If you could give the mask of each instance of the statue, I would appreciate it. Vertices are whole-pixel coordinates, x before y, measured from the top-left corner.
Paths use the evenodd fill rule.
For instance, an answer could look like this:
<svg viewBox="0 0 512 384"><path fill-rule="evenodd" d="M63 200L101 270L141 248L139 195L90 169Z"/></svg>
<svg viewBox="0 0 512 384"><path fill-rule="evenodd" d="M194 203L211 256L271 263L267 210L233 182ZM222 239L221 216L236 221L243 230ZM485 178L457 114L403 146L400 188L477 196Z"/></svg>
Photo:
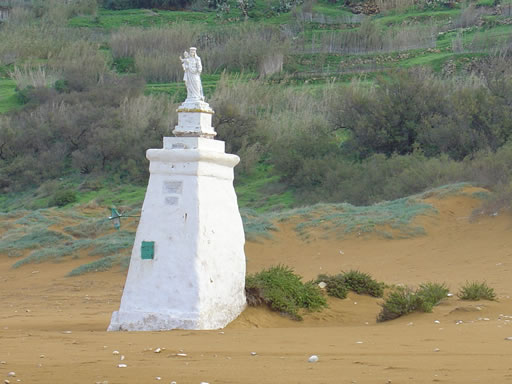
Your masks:
<svg viewBox="0 0 512 384"><path fill-rule="evenodd" d="M204 97L203 90L201 82L200 75L202 71L202 66L200 57L196 55L196 50L195 46L190 48L190 53L184 51L184 57L180 57L184 71L184 79L187 90L187 98L185 102L204 101Z"/></svg>

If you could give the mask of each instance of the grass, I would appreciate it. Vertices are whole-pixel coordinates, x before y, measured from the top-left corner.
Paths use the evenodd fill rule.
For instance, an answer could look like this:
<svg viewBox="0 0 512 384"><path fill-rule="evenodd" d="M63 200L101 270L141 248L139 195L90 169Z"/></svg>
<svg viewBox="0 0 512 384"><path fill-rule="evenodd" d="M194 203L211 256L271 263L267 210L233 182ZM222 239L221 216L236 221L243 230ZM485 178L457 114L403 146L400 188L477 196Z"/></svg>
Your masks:
<svg viewBox="0 0 512 384"><path fill-rule="evenodd" d="M16 84L13 80L0 78L0 114L2 114L21 107L21 104L16 94Z"/></svg>
<svg viewBox="0 0 512 384"><path fill-rule="evenodd" d="M378 322L388 321L416 311L427 312L431 312L434 306L438 305L442 300L446 298L449 291L445 284L433 283L429 282L420 285L418 289L414 290L408 287L395 287L387 296L385 301L381 305L382 308L377 317Z"/></svg>
<svg viewBox="0 0 512 384"><path fill-rule="evenodd" d="M277 229L270 219L265 215L258 215L255 211L248 209L241 209L240 212L242 218L246 240L251 241L255 241L257 238L262 237L270 238L270 231L276 231Z"/></svg>
<svg viewBox="0 0 512 384"><path fill-rule="evenodd" d="M424 11L416 9L412 9L405 12L384 14L375 17L375 20L379 23L388 26L399 24L412 20L417 22L434 21L442 21L454 18L461 12L460 9L444 9L432 10Z"/></svg>
<svg viewBox="0 0 512 384"><path fill-rule="evenodd" d="M282 210L290 207L294 204L295 200L293 195L293 191L289 190L284 191L279 185L279 176L272 173L272 168L266 165L262 164L253 169L255 170L247 175L242 175L236 178L235 185L239 205L244 208L248 208L260 213L268 211Z"/></svg>
<svg viewBox="0 0 512 384"><path fill-rule="evenodd" d="M488 286L486 282L471 281L473 282L466 282L460 289L458 296L460 299L465 300L477 301L478 300L495 300L496 296L494 289Z"/></svg>
<svg viewBox="0 0 512 384"><path fill-rule="evenodd" d="M120 263L119 256L110 256L104 257L100 259L80 266L74 269L68 273L69 277L82 275L88 273L94 272L105 271L110 269L116 264Z"/></svg>
<svg viewBox="0 0 512 384"><path fill-rule="evenodd" d="M123 26L140 26L144 27L159 26L163 26L174 23L180 22L203 23L213 25L217 22L215 12L174 11L159 10L156 12L152 10L142 9L134 9L114 11L110 10L100 9L97 16L89 15L73 17L67 24L72 27L113 29Z"/></svg>
<svg viewBox="0 0 512 384"><path fill-rule="evenodd" d="M8 252L14 250L24 250L47 246L64 241L71 240L71 237L61 233L50 230L41 226L38 226L22 236L9 236L9 231L0 241L0 252Z"/></svg>
<svg viewBox="0 0 512 384"><path fill-rule="evenodd" d="M338 236L355 232L359 234L375 232L389 226L392 232L380 231L387 237L407 237L424 234L424 228L410 224L416 216L436 212L434 207L413 197L408 197L392 201L388 201L368 206L355 206L347 203L335 204L317 204L310 207L291 210L282 214L281 219L286 220L294 216L300 217L301 221L295 228L298 232L303 234L316 227L321 227L324 233L334 233Z"/></svg>
<svg viewBox="0 0 512 384"><path fill-rule="evenodd" d="M295 274L291 268L285 266L279 265L248 276L246 278L246 292L248 304L254 306L266 304L273 310L277 311L296 320L302 320L301 310L315 311L320 310L328 305L326 301L317 285L312 282L303 283L301 277Z"/></svg>

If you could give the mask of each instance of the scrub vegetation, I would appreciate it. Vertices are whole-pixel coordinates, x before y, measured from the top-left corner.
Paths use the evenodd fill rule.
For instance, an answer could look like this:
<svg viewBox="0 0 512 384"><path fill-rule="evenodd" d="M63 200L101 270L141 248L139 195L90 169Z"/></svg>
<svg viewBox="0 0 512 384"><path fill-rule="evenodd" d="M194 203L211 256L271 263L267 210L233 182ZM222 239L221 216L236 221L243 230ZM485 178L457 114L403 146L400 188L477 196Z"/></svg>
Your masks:
<svg viewBox="0 0 512 384"><path fill-rule="evenodd" d="M113 234L108 223L83 214L74 208L88 206L98 210L114 205L136 214L142 202L149 169L144 154L147 148L161 147L162 137L170 135L177 121L176 108L186 95L178 56L188 47L196 46L204 64L203 83L208 101L215 111L214 125L227 150L242 157L236 171L235 183L248 240L271 235L277 221L301 218L295 229L306 240L320 230L324 236L376 232L386 237L410 237L423 232L411 222L416 215L436 212L421 200L422 192L455 190L464 182L487 187L491 192L477 213L490 214L509 208L512 200L512 10L510 1L403 0L349 1L303 0L151 0L44 0L9 0L0 3L11 8L8 17L0 25L0 210L20 217L3 222L0 249L23 264L90 254L105 260L81 269L80 273L120 264L125 260L133 230ZM68 215L63 232L51 226Z"/></svg>
<svg viewBox="0 0 512 384"><path fill-rule="evenodd" d="M246 277L246 289L247 301L249 305L254 306L265 304L272 309L290 317L296 320L302 320L301 310L307 310L312 311L319 310L327 306L326 301L319 287L313 282L302 282L302 278L294 273L292 269L288 267L279 265Z"/></svg>
<svg viewBox="0 0 512 384"><path fill-rule="evenodd" d="M459 292L458 297L463 300L470 300L474 301L481 300L495 300L496 296L494 289L488 286L486 282L471 281L473 282L467 282L461 287Z"/></svg>
<svg viewBox="0 0 512 384"><path fill-rule="evenodd" d="M382 308L377 318L377 322L381 322L398 318L399 317L416 311L425 312L432 312L433 307L437 305L446 298L449 291L445 284L428 282L420 285L415 291L409 287L405 287L399 286L392 289L386 296L384 303L381 304Z"/></svg>
<svg viewBox="0 0 512 384"><path fill-rule="evenodd" d="M385 284L381 282L378 282L372 278L369 274L355 270L349 270L351 271L341 273L336 275L324 275L326 274L319 275L316 281L318 283L322 282L326 283L325 289L328 295L342 299L346 298L349 291L359 294L366 294L375 297L381 297L383 296Z"/></svg>

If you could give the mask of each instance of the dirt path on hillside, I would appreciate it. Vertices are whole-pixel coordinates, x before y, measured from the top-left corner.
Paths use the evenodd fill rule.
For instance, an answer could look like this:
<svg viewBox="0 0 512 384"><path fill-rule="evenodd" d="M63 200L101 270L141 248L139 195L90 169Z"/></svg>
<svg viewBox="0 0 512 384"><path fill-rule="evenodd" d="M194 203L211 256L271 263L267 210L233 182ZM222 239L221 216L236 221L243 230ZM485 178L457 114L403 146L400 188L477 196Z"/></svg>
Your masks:
<svg viewBox="0 0 512 384"><path fill-rule="evenodd" d="M8 379L11 383L159 383L293 383L512 383L512 342L504 339L512 336L512 217L507 215L483 218L470 223L470 212L480 204L467 194L428 199L438 210L438 214L418 218L417 222L425 228L427 235L408 239L396 240L383 239L375 235L350 237L343 240L310 237L309 242L301 241L290 223L281 225L272 239L246 245L249 273L279 263L291 266L308 280L322 273L335 273L342 270L359 269L387 283L415 285L428 281L446 282L454 294L465 280L484 280L497 291L498 302L464 302L452 296L430 314L415 314L382 324L375 323L380 300L352 294L345 300L329 300L330 308L320 313L307 314L303 322L295 322L262 308L250 308L224 330L215 331L125 332L105 333L112 311L118 309L125 277L124 273L112 271L69 278L64 276L74 267L84 263L84 258L59 264L49 263L27 265L15 270L9 268L16 260L0 255L0 380ZM313 354L319 355L319 362L312 364L306 360ZM6 377L11 370L17 373L15 377ZM127 368L117 368L120 363L126 364Z"/></svg>

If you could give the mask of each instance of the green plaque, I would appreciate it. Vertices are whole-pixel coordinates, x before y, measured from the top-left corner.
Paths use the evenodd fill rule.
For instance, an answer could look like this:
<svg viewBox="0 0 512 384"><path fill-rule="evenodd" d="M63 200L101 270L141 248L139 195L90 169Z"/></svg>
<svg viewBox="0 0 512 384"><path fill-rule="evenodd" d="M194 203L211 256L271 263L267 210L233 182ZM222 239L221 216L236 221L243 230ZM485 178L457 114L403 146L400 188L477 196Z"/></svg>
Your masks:
<svg viewBox="0 0 512 384"><path fill-rule="evenodd" d="M150 259L150 260L154 259L154 241L142 241L141 248L141 258L144 259Z"/></svg>

